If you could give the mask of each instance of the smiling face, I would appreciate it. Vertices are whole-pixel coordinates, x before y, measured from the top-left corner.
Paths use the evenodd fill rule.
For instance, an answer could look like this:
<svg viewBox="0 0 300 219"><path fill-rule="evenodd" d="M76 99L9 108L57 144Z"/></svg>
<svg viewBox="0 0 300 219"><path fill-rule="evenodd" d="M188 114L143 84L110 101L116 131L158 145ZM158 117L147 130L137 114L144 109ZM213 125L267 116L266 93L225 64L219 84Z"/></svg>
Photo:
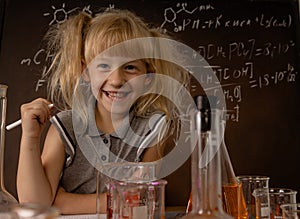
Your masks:
<svg viewBox="0 0 300 219"><path fill-rule="evenodd" d="M97 100L98 110L102 115L115 114L122 116L126 114L136 99L143 94L146 86L150 83L150 79L146 77L147 69L146 63L141 60L137 60L129 61L129 59L121 57L109 57L105 58L97 58L88 66L88 75L91 85L93 94Z"/></svg>

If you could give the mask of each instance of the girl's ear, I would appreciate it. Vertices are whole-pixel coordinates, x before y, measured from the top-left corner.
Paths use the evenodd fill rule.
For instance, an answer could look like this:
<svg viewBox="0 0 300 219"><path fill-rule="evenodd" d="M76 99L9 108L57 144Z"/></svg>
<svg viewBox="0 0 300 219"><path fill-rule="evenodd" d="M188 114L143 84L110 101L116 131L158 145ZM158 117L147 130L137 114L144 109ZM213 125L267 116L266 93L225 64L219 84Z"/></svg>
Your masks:
<svg viewBox="0 0 300 219"><path fill-rule="evenodd" d="M90 82L90 78L88 72L88 68L85 68L83 71L82 76L84 80L84 81L89 82Z"/></svg>

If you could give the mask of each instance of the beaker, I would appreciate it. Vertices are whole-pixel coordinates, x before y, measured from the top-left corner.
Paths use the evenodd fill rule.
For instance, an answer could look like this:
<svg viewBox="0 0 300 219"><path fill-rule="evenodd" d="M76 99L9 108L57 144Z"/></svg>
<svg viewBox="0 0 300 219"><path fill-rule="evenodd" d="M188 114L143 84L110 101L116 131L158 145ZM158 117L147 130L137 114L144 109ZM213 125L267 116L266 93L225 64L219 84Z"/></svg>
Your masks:
<svg viewBox="0 0 300 219"><path fill-rule="evenodd" d="M280 207L282 211L282 213L283 219L299 219L300 217L300 203L293 203L289 204L284 204L280 205Z"/></svg>
<svg viewBox="0 0 300 219"><path fill-rule="evenodd" d="M165 190L166 180L157 180L152 182L122 182L116 183L116 190L119 196L118 200L120 205L118 206L120 218L137 219L165 219L164 194Z"/></svg>
<svg viewBox="0 0 300 219"><path fill-rule="evenodd" d="M297 191L287 188L271 188L269 189L270 209L270 218L273 219L281 219L282 217L282 211L280 207L283 203L284 204L296 203L296 197Z"/></svg>
<svg viewBox="0 0 300 219"><path fill-rule="evenodd" d="M242 183L242 185L244 196L246 202L248 214L248 218L251 219L255 219L256 217L256 209L255 198L253 195L254 190L258 188L269 188L269 179L271 179L267 176L255 175L239 175L241 176L237 176L238 180Z"/></svg>
<svg viewBox="0 0 300 219"><path fill-rule="evenodd" d="M270 206L269 193L269 189L267 188L258 188L253 190L253 195L255 198L255 199L256 219L269 219L270 217Z"/></svg>
<svg viewBox="0 0 300 219"><path fill-rule="evenodd" d="M5 189L4 172L4 163L5 135L6 119L7 99L6 94L7 96L7 90L8 86L6 85L0 84L0 101L1 125L0 145L0 204L4 204L17 203L17 200Z"/></svg>
<svg viewBox="0 0 300 219"><path fill-rule="evenodd" d="M106 213L108 219L117 219L121 218L134 219L141 219L145 218L158 219L165 219L165 186L168 182L165 180L159 180L157 177L159 171L155 162L139 162L135 163L131 162L120 162L118 163L110 163L98 168L99 170L97 180L97 213L99 214L103 208L100 201L105 191L106 192L107 198L107 206Z"/></svg>

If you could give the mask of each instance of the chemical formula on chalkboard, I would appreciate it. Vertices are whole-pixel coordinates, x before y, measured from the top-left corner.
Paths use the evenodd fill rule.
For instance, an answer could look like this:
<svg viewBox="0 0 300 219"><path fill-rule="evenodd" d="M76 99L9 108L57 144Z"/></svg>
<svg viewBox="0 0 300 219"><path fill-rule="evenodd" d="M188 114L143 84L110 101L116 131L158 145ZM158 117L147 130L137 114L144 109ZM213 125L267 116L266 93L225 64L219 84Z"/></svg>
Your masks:
<svg viewBox="0 0 300 219"><path fill-rule="evenodd" d="M148 18L146 14L142 14L146 20L157 25L161 30L172 32L180 39L194 49L196 53L207 61L222 85L223 93L228 105L226 112L229 121L238 122L243 116L243 110L240 104L245 100L244 95L252 90L272 87L283 83L290 84L296 83L298 72L298 62L295 58L298 52L297 38L294 31L297 18L292 10L282 11L282 7L278 6L272 11L264 9L260 4L258 11L254 3L244 5L239 3L228 6L220 3L190 1L186 2L167 1L159 6L159 10L155 10L156 18ZM109 10L113 8L125 8L133 11L133 5L125 5L120 2L104 2L100 5L90 4L71 4L63 2L51 3L50 7L45 8L39 14L49 26L62 23L73 13L77 11L83 11L90 14L94 14L97 7L105 8ZM45 87L46 81L45 75L49 67L47 64L54 54L48 54L44 48L40 48L30 57L22 58L19 63L27 69L37 65L41 69L39 78L34 85L36 92ZM206 74L196 73L200 75L201 83L210 84L210 79ZM271 63L273 59L276 64L268 69L264 68L264 63ZM192 92L197 93L198 88L192 85ZM215 84L211 84L212 91ZM224 38L223 34L229 37Z"/></svg>
<svg viewBox="0 0 300 219"><path fill-rule="evenodd" d="M210 60L215 58L219 58L226 59L230 61L236 57L241 57L250 60L256 57L265 56L263 57L268 57L272 58L277 55L278 56L288 53L290 49L295 49L295 43L292 39L286 42L265 42L261 45L258 45L256 39L248 39L244 41L234 42L228 43L228 45L216 45L211 43L207 45L199 45L197 48L197 52L203 56L206 60Z"/></svg>
<svg viewBox="0 0 300 219"><path fill-rule="evenodd" d="M238 28L249 27L254 25L258 25L263 28L275 28L273 27L287 28L291 27L292 23L292 16L289 14L285 15L284 17L268 16L263 13L253 17L249 18L228 18L222 14L218 14L214 17L210 19L205 19L193 18L195 14L200 13L213 11L218 8L211 4L204 5L200 5L192 8L188 8L189 5L186 3L177 3L174 10L174 7L169 7L164 10L164 21L160 27L165 29L168 24L173 26L173 31L176 32L191 30L204 29L232 28Z"/></svg>
<svg viewBox="0 0 300 219"><path fill-rule="evenodd" d="M251 80L249 81L251 89L252 88L256 88L256 87L260 88L269 86L273 85L277 85L285 82L292 83L296 82L296 77L298 73L292 65L288 63L287 68L280 71L278 71L270 73L266 73L262 75L258 76L256 80Z"/></svg>

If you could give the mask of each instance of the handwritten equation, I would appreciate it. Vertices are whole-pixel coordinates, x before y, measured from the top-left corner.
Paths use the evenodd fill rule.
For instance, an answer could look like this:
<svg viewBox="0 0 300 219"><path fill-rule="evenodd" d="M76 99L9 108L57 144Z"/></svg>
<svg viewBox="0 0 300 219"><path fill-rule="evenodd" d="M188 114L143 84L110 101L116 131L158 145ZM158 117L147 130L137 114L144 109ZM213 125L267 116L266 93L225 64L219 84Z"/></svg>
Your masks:
<svg viewBox="0 0 300 219"><path fill-rule="evenodd" d="M261 70L257 63L262 59L274 60L283 57L289 57L297 48L295 39L290 36L271 41L268 37L261 36L257 37L242 38L233 34L230 42L223 40L219 42L213 40L209 43L202 44L198 42L194 49L197 57L202 56L207 62L214 61L214 65L210 66L221 84L226 102L230 104L230 109L224 109L228 121L238 122L241 117L241 105L245 93L257 89L265 89L285 83L290 84L297 82L298 72L298 68L293 62L287 62L284 67L275 65L270 68L273 70ZM180 2L161 9L161 16L162 20L158 22L159 27L163 30L177 33L192 32L192 34L198 30L205 30L209 31L218 30L222 28L232 30L237 28L242 29L253 30L259 28L265 31L279 29L282 31L287 31L294 27L292 15L288 13L281 15L261 13L245 16L243 18L237 17L221 12L218 7L212 3L206 4L197 3L197 6L192 6L188 3ZM87 5L80 7L70 7L65 3L58 5L52 5L48 12L41 12L42 17L49 26L65 22L72 13L76 11L83 11L90 14L94 13L91 5ZM37 91L46 84L45 76L49 67L47 64L52 58L53 54L47 53L43 47L34 53L32 57L25 57L20 60L20 64L25 67L37 66L41 67L41 78L36 82L35 91ZM200 75L200 83L210 84L212 79L205 75ZM108 10L116 8L115 3L110 3L104 7ZM214 14L212 16L202 16L206 13ZM192 87L193 92L198 87ZM189 39L183 39L183 41L189 41ZM215 84L211 84L212 89ZM215 92L220 92L220 90L216 90ZM225 64L217 64L220 62Z"/></svg>
<svg viewBox="0 0 300 219"><path fill-rule="evenodd" d="M296 82L296 77L298 74L298 73L293 66L289 63L288 63L286 68L278 71L269 73L265 73L257 77L256 79L252 80L249 81L250 87L251 88L260 88L269 86L274 85L278 85L278 84L286 82L291 83Z"/></svg>
<svg viewBox="0 0 300 219"><path fill-rule="evenodd" d="M237 41L230 43L226 45L218 45L214 44L200 45L196 50L200 55L208 61L215 58L220 58L225 59L229 61L237 57L241 57L250 60L256 57L267 57L274 58L272 57L283 55L287 53L292 49L294 49L296 44L293 40L289 40L285 42L265 42L261 45L257 45L256 39L252 38L247 40L241 41Z"/></svg>
<svg viewBox="0 0 300 219"><path fill-rule="evenodd" d="M201 74L199 78L200 85L206 84L205 92L209 91L217 96L224 95L227 104L233 105L234 106L228 109L223 109L225 112L227 120L238 122L240 117L240 104L243 100L243 94L250 89L254 89L258 88L260 89L279 85L283 83L287 83L290 84L295 83L299 73L296 69L297 68L288 62L285 68L279 69L274 72L265 72L261 73L259 70L255 70L255 66L253 62L245 62L244 65L239 68L233 67L211 66L214 73L219 80L218 82L211 80L211 75L202 74L199 72L193 74ZM197 89L199 89L198 85L192 85L191 92L197 92ZM222 87L222 91L218 89L214 89L216 84L216 83ZM218 93L223 92L223 94Z"/></svg>
<svg viewBox="0 0 300 219"><path fill-rule="evenodd" d="M252 18L229 18L221 14L216 15L214 18L208 19L191 18L195 16L195 15L203 13L207 11L214 11L216 7L210 4L205 5L201 5L194 7L189 8L187 3L179 3L175 5L175 10L173 7L169 7L164 10L164 20L160 27L162 29L170 29L165 26L172 25L172 29L174 32L178 32L190 30L207 29L230 28L239 28L250 27L256 25L266 29L271 28L290 28L292 24L292 18L291 14L287 14L284 18L280 17L272 16L268 16L262 13Z"/></svg>

